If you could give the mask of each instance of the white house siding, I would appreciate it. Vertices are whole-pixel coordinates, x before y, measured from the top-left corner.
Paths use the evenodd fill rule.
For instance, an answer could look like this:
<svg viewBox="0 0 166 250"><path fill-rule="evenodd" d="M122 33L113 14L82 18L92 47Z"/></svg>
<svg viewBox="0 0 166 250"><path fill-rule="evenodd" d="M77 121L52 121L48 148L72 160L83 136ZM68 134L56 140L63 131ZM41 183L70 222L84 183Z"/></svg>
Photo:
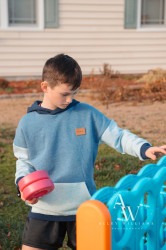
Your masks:
<svg viewBox="0 0 166 250"><path fill-rule="evenodd" d="M18 31L0 30L0 77L10 77L23 78L27 77L31 78L36 77L40 77L44 62L50 57L62 52L71 55L78 61L82 68L84 74L96 74L100 73L105 63L110 64L113 70L123 73L140 73L156 67L166 68L166 30L155 31L151 30L146 32L142 30L124 30L124 0L59 0L59 27L55 29L50 29L35 31Z"/></svg>

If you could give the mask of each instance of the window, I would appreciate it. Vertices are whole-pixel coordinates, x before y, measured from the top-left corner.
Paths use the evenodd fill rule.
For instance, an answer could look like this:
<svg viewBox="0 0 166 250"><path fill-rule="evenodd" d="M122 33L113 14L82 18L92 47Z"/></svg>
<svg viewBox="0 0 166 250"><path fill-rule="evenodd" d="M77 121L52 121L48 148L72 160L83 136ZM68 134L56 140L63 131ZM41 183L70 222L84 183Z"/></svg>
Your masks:
<svg viewBox="0 0 166 250"><path fill-rule="evenodd" d="M164 22L165 16L165 10L164 12L165 6L165 0L142 0L141 13L141 26L151 26L160 25L164 25L165 21Z"/></svg>
<svg viewBox="0 0 166 250"><path fill-rule="evenodd" d="M8 13L9 19L8 17L9 26L17 26L36 25L37 23L37 19L36 4L35 0L8 0Z"/></svg>
<svg viewBox="0 0 166 250"><path fill-rule="evenodd" d="M58 27L58 0L4 0L0 0L0 28L3 29L3 28L8 29L35 29L54 28Z"/></svg>
<svg viewBox="0 0 166 250"><path fill-rule="evenodd" d="M130 28L128 29L137 28L151 28L162 27L166 27L166 0L125 0L125 28Z"/></svg>

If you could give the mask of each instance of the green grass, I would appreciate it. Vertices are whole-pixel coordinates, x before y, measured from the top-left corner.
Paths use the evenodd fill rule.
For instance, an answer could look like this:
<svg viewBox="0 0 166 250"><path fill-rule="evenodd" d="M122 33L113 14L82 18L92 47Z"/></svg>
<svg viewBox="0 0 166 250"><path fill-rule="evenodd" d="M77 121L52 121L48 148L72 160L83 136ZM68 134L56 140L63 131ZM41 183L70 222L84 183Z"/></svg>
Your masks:
<svg viewBox="0 0 166 250"><path fill-rule="evenodd" d="M16 192L16 188L14 183L15 167L15 159L12 152L12 142L14 133L12 129L8 128L1 128L0 133L0 245L0 249L4 250L8 250L12 249L14 250L18 249L21 244L20 236L22 231L23 225L27 211L27 209L21 200L17 197Z"/></svg>
<svg viewBox="0 0 166 250"><path fill-rule="evenodd" d="M15 167L15 159L13 155L12 148L12 143L14 135L14 130L8 127L4 128L0 128L0 250L19 250L21 245L21 238L24 222L26 218L28 209L21 200L17 197L16 192L16 188L14 183ZM130 173L136 173L145 163L140 161L136 158L125 155L122 155L104 145L100 145L99 151L95 167L95 180L97 184L97 188L105 186L112 186L123 176ZM64 249L70 249L65 247Z"/></svg>
<svg viewBox="0 0 166 250"><path fill-rule="evenodd" d="M100 188L104 186L113 186L117 183L120 178L127 174L131 174L137 173L144 163L137 158L127 155L123 155L117 152L109 147L105 145L101 145L99 148L98 156L96 160L96 166L97 164L95 171L95 179L97 186L97 188Z"/></svg>

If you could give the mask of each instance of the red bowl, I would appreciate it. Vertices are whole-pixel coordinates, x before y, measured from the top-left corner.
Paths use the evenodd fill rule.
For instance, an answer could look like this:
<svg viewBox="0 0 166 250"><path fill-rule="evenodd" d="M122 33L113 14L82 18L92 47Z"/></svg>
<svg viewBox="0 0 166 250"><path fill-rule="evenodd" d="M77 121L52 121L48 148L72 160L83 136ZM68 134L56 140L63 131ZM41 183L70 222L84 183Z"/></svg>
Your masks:
<svg viewBox="0 0 166 250"><path fill-rule="evenodd" d="M42 179L44 180L40 180L30 184L30 185L25 188L24 187L23 195L25 200L32 200L34 198L39 198L47 194L52 191L53 191L54 187L54 185L50 179Z"/></svg>
<svg viewBox="0 0 166 250"><path fill-rule="evenodd" d="M18 184L20 190L23 194L24 199L26 200L30 200L34 198L38 198L43 196L47 194L53 190L54 189L54 185L48 174L45 170L38 170L27 175L20 180Z"/></svg>
<svg viewBox="0 0 166 250"><path fill-rule="evenodd" d="M44 179L49 179L49 177L48 173L44 170L40 170L33 172L27 175L20 180L18 184L20 191L23 191L25 187L36 181Z"/></svg>

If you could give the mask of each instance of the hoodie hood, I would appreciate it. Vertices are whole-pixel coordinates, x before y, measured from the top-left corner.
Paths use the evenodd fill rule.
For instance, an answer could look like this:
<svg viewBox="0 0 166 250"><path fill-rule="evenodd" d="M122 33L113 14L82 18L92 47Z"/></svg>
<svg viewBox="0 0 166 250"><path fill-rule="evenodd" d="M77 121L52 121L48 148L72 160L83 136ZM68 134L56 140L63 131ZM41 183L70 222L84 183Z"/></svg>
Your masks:
<svg viewBox="0 0 166 250"><path fill-rule="evenodd" d="M33 103L31 107L28 108L27 113L34 112L36 112L40 114L50 114L54 115L65 111L66 110L67 110L76 105L80 102L78 101L74 99L73 99L72 103L71 103L64 109L56 108L55 110L51 110L46 108L41 107L41 103L43 102L38 100Z"/></svg>

